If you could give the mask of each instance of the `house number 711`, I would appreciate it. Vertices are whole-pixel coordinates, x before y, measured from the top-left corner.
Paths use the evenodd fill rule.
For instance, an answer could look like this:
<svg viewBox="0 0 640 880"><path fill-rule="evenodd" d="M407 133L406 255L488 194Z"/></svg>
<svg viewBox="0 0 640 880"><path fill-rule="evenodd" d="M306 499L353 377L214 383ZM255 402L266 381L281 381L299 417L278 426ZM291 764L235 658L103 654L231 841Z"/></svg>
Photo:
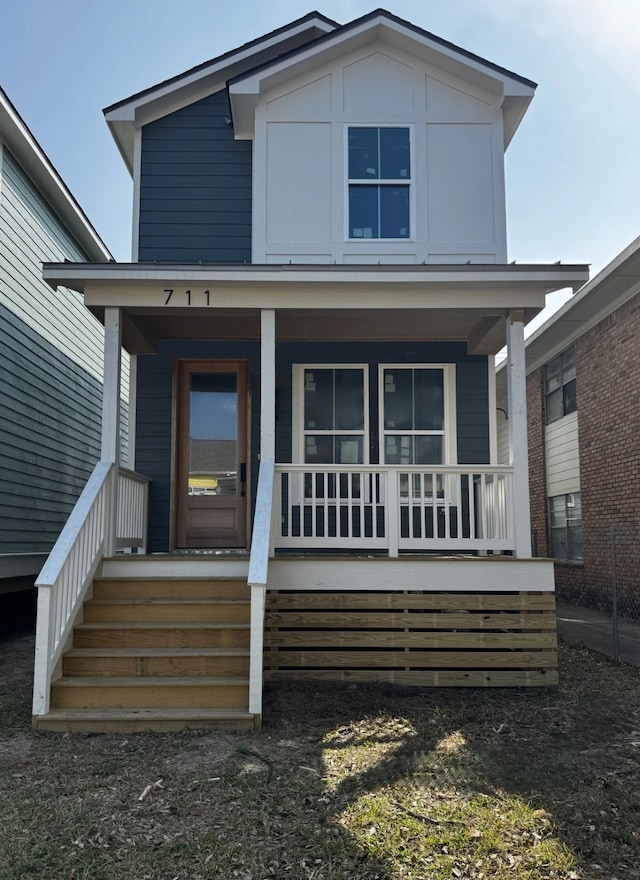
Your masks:
<svg viewBox="0 0 640 880"><path fill-rule="evenodd" d="M164 304L168 305L175 291L174 289L164 289L164 293L166 294L166 298ZM192 303L192 293L190 289L183 292L186 299L186 305L190 306L196 303ZM202 292L204 299L204 304L209 307L210 303L210 291L207 289Z"/></svg>

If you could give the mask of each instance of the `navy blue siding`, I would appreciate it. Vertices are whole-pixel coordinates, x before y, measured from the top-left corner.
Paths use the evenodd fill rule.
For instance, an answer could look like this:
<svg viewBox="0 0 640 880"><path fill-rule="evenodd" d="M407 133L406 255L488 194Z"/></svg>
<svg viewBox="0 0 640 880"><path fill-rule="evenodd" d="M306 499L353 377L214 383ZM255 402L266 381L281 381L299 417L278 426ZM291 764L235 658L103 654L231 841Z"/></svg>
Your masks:
<svg viewBox="0 0 640 880"><path fill-rule="evenodd" d="M0 553L48 552L55 542L99 455L102 388L100 382L12 312L0 304L0 484Z"/></svg>
<svg viewBox="0 0 640 880"><path fill-rule="evenodd" d="M377 368L379 363L456 363L457 385L458 461L462 464L488 463L489 457L487 358L467 355L465 343L300 342L278 344L276 354L276 458L280 463L292 460L292 365L298 363L369 363L369 370L372 437L370 455L372 464L379 460L377 433ZM251 407L251 499L254 504L258 470L260 391L259 343L253 341L239 342L193 342L164 341L159 343L158 354L138 357L138 385L136 469L150 478L149 546L151 552L164 552L169 548L172 386L175 358L248 358Z"/></svg>
<svg viewBox="0 0 640 880"><path fill-rule="evenodd" d="M252 163L251 141L234 141L233 128L227 121L231 115L227 90L223 90L145 126L142 130L139 236L138 261L240 263L251 261L251 209Z"/></svg>

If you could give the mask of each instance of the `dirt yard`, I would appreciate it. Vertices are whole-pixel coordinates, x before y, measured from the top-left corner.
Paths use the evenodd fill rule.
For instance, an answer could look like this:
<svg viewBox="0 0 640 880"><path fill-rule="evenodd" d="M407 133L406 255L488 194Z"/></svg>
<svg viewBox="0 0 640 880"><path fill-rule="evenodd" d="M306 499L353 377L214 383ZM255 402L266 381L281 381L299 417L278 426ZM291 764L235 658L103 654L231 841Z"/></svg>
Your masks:
<svg viewBox="0 0 640 880"><path fill-rule="evenodd" d="M490 880L636 880L640 874L640 670L616 665L582 650L562 649L560 688L541 691L397 690L380 686L281 685L268 688L263 731L241 735L189 732L183 734L85 735L33 734L29 723L33 636L20 634L0 642L0 880L201 880L288 880Z"/></svg>

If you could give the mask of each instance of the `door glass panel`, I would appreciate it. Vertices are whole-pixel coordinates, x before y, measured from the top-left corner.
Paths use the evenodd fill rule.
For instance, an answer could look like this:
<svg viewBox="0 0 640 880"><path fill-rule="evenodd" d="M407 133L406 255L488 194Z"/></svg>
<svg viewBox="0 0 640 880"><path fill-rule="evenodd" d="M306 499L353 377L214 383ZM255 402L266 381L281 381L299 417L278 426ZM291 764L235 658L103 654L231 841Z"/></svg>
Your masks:
<svg viewBox="0 0 640 880"><path fill-rule="evenodd" d="M238 379L236 373L191 373L190 380L189 420L189 465L188 494L193 495L236 495L238 490Z"/></svg>

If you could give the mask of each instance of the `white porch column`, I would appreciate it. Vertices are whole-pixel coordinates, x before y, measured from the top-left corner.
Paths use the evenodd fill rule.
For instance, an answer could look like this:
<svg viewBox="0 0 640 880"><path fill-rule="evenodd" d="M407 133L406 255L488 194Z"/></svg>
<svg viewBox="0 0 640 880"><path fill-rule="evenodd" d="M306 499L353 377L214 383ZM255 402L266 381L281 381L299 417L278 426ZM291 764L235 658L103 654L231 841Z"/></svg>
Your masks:
<svg viewBox="0 0 640 880"><path fill-rule="evenodd" d="M509 425L509 463L513 467L514 503L513 517L515 537L515 557L520 558L531 558L531 536L529 490L526 383L526 373L523 314L518 311L512 311L506 321L507 349L507 378Z"/></svg>
<svg viewBox="0 0 640 880"><path fill-rule="evenodd" d="M260 442L260 455L261 461L268 460L275 461L275 310L265 309L261 311L261 419Z"/></svg>
<svg viewBox="0 0 640 880"><path fill-rule="evenodd" d="M120 456L120 394L121 372L121 321L120 310L116 308L106 307L104 318L104 367L103 390L101 459L119 464Z"/></svg>
<svg viewBox="0 0 640 880"><path fill-rule="evenodd" d="M114 556L116 543L118 493L118 470L120 459L120 395L121 373L121 314L118 308L107 307L104 313L104 362L101 460L113 463L109 499L106 516L104 556Z"/></svg>

